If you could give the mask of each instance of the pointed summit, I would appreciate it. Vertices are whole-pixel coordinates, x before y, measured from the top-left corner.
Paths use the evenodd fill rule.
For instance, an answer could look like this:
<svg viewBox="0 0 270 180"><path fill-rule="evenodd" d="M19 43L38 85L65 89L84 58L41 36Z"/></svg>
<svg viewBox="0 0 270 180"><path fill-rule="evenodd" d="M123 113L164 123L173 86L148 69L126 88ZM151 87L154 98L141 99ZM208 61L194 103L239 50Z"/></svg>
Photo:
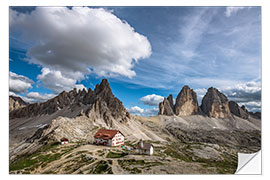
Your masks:
<svg viewBox="0 0 270 180"><path fill-rule="evenodd" d="M199 109L197 100L197 96L193 89L190 89L190 87L186 85L187 86L184 86L178 95L176 99L175 110L175 114L178 116L188 116L193 115L198 113Z"/></svg>
<svg viewBox="0 0 270 180"><path fill-rule="evenodd" d="M162 101L159 105L159 115L166 115L170 116L174 115L173 109L171 107L170 103L166 97L164 97L163 103Z"/></svg>
<svg viewBox="0 0 270 180"><path fill-rule="evenodd" d="M229 107L229 103L227 97L222 93L218 91L218 89L211 87L210 87L207 92L205 96L203 97L202 102L201 108L204 113L210 117L217 118L228 118L232 117L231 114Z"/></svg>
<svg viewBox="0 0 270 180"><path fill-rule="evenodd" d="M246 107L240 107L237 103L233 101L229 101L229 105L230 111L233 115L240 117L244 119L248 119L249 115L248 111L244 108Z"/></svg>
<svg viewBox="0 0 270 180"><path fill-rule="evenodd" d="M171 93L167 98L167 100L168 100L172 110L174 111L174 106L173 97Z"/></svg>
<svg viewBox="0 0 270 180"><path fill-rule="evenodd" d="M105 96L114 96L112 92L111 88L107 79L103 79L101 83L96 85L94 92L94 94L99 95L99 94L103 94Z"/></svg>
<svg viewBox="0 0 270 180"><path fill-rule="evenodd" d="M91 111L92 118L100 118L104 120L108 124L112 122L112 119L116 120L120 122L126 122L130 118L130 114L128 113L120 100L114 96L110 87L109 82L104 78L101 83L96 85L94 92L89 88L88 92L84 89L77 92L76 88L68 92L64 91L54 98L42 103L38 103L30 104L17 110L11 111L10 115L10 119L16 118L27 117L33 117L38 115L47 114L49 115L61 110L64 109L74 111L72 110L83 109L89 112Z"/></svg>

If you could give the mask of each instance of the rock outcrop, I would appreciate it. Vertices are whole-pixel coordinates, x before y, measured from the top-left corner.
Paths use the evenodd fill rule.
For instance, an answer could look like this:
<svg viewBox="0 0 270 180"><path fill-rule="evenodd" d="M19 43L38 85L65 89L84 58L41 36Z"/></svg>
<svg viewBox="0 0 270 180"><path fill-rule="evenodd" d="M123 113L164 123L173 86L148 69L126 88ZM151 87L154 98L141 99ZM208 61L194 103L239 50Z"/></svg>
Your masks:
<svg viewBox="0 0 270 180"><path fill-rule="evenodd" d="M30 104L22 108L15 110L10 113L10 119L16 118L31 117L43 115L47 114L49 115L54 113L57 111L64 109L69 111L73 111L76 109L82 109L87 116L91 115L92 118L104 118L104 120L108 119L115 119L121 122L126 122L130 118L130 114L126 110L121 101L113 95L112 91L108 82L106 79L103 79L101 83L96 85L94 92L90 88L87 92L85 89L77 91L76 88L68 92L64 91L57 96L43 103L38 103ZM109 124L109 120L107 120Z"/></svg>
<svg viewBox="0 0 270 180"><path fill-rule="evenodd" d="M249 112L249 114L253 117L257 119L261 119L261 112L254 112L256 113L252 112Z"/></svg>
<svg viewBox="0 0 270 180"><path fill-rule="evenodd" d="M166 98L164 98L164 101L159 104L159 115L165 115L172 116L170 115L184 116L188 116L196 114L199 112L199 108L197 100L197 96L195 92L187 86L184 86L178 95L176 99L175 105L173 102L173 97L171 94Z"/></svg>
<svg viewBox="0 0 270 180"><path fill-rule="evenodd" d="M246 107L240 107L237 103L233 101L229 101L229 106L230 112L234 115L244 119L248 119L249 115L248 111L244 108Z"/></svg>
<svg viewBox="0 0 270 180"><path fill-rule="evenodd" d="M14 96L9 96L9 112L13 111L13 110L21 108L26 106L27 105L29 104L27 103L26 102L22 100L22 98Z"/></svg>
<svg viewBox="0 0 270 180"><path fill-rule="evenodd" d="M199 108L197 100L197 96L195 92L187 86L184 86L178 95L176 99L175 108L175 114L178 116L188 116L196 114L199 112Z"/></svg>
<svg viewBox="0 0 270 180"><path fill-rule="evenodd" d="M159 115L166 115L170 116L174 115L174 112L171 106L171 104L169 100L168 101L169 96L168 98L164 98L164 101L159 104Z"/></svg>
<svg viewBox="0 0 270 180"><path fill-rule="evenodd" d="M173 97L171 93L167 98L167 100L168 100L172 110L174 111L174 106Z"/></svg>
<svg viewBox="0 0 270 180"><path fill-rule="evenodd" d="M216 89L217 88L210 87L212 88L209 88L206 94L203 98L202 100L201 109L203 112L204 113L210 117L217 118L228 118L232 117L229 107L229 103L227 97Z"/></svg>

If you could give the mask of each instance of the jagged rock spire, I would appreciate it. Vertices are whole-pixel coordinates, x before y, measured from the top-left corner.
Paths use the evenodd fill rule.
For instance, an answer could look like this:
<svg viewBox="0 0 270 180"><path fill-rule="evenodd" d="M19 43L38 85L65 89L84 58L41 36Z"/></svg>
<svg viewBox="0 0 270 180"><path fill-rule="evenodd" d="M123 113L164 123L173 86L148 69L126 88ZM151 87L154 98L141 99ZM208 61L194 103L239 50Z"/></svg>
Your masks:
<svg viewBox="0 0 270 180"><path fill-rule="evenodd" d="M159 104L159 115L167 115L171 116L169 115L174 115L173 109L171 107L170 103L167 98L164 98L164 101Z"/></svg>
<svg viewBox="0 0 270 180"><path fill-rule="evenodd" d="M229 106L230 112L234 115L244 119L248 119L249 115L248 111L244 108L246 107L240 107L237 103L233 101L229 101Z"/></svg>
<svg viewBox="0 0 270 180"><path fill-rule="evenodd" d="M196 93L191 89L187 86L184 86L177 96L175 106L173 102L173 97L171 94L167 97L169 98L164 98L164 101L160 103L159 108L159 114L162 115L174 115L174 114L178 116L187 116L191 115L196 114L200 111L199 110Z"/></svg>
<svg viewBox="0 0 270 180"><path fill-rule="evenodd" d="M217 118L228 118L232 117L231 114L229 107L229 103L227 97L222 93L218 91L218 89L211 87L210 87L207 92L205 96L203 97L202 102L201 108L204 113L210 117Z"/></svg>
<svg viewBox="0 0 270 180"><path fill-rule="evenodd" d="M84 89L78 92L76 88L68 92L63 91L57 96L43 103L39 103L31 104L23 108L21 108L16 111L10 113L10 118L13 119L13 118L30 117L45 114L51 114L55 112L64 108L69 109L77 109L83 107L89 109L86 111L90 112L95 117L104 119L106 122L106 124L112 124L111 122L112 118L121 122L126 122L130 118L130 114L126 110L121 101L113 95L111 88L107 79L103 79L100 84L97 84L95 90L93 91L89 88L88 92ZM81 116L81 111L79 113Z"/></svg>
<svg viewBox="0 0 270 180"><path fill-rule="evenodd" d="M193 115L198 113L199 109L197 100L197 96L195 92L186 85L187 86L184 86L178 95L176 99L175 110L175 114L178 116L188 116Z"/></svg>

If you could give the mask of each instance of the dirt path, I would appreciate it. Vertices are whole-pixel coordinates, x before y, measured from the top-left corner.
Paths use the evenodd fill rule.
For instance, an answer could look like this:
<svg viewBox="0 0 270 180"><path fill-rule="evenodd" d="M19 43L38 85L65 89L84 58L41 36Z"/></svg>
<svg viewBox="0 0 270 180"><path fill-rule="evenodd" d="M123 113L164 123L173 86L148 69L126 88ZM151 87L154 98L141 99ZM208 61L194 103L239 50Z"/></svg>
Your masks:
<svg viewBox="0 0 270 180"><path fill-rule="evenodd" d="M124 174L124 171L123 170L118 163L119 162L115 159L113 160L112 161L112 168L113 174Z"/></svg>

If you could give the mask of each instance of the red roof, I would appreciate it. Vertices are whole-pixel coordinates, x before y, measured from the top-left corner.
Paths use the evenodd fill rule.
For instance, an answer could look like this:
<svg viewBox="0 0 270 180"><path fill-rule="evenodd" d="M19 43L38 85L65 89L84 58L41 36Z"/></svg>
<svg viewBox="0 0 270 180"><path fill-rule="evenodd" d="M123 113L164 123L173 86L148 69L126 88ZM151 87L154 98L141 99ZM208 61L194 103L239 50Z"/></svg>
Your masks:
<svg viewBox="0 0 270 180"><path fill-rule="evenodd" d="M66 138L61 138L61 140L59 141L63 142L64 141L68 141L68 139Z"/></svg>
<svg viewBox="0 0 270 180"><path fill-rule="evenodd" d="M111 130L103 129L99 129L95 135L94 134L94 138L104 139L108 140L106 139L112 139L118 132L122 134L119 130Z"/></svg>

